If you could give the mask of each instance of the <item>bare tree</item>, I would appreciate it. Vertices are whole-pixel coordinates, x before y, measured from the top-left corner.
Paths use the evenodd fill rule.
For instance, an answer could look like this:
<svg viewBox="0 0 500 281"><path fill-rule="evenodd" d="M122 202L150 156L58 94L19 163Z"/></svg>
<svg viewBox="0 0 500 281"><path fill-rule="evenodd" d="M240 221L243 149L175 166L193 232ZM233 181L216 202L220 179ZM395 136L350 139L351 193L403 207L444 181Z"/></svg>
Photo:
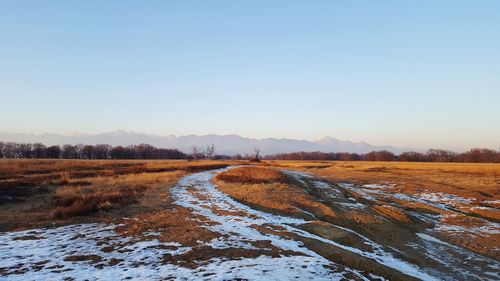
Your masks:
<svg viewBox="0 0 500 281"><path fill-rule="evenodd" d="M36 143L32 145L32 151L35 159L36 158L42 158L46 157L46 146L41 143Z"/></svg>
<svg viewBox="0 0 500 281"><path fill-rule="evenodd" d="M215 145L213 144L211 145L206 147L204 154L205 154L205 158L210 160L214 159L216 151Z"/></svg>
<svg viewBox="0 0 500 281"><path fill-rule="evenodd" d="M111 154L112 146L108 144L98 144L94 146L94 154L96 159L106 159L110 158Z"/></svg>
<svg viewBox="0 0 500 281"><path fill-rule="evenodd" d="M62 158L67 159L76 159L78 155L77 154L76 146L71 145L67 144L63 146L62 151Z"/></svg>
<svg viewBox="0 0 500 281"><path fill-rule="evenodd" d="M253 159L256 160L260 160L260 148L256 147L255 149L254 147L254 153L253 157L254 155Z"/></svg>
<svg viewBox="0 0 500 281"><path fill-rule="evenodd" d="M192 152L191 157L192 155L193 159L197 159L195 160L202 158L202 154L199 148L195 145L193 145L192 148Z"/></svg>
<svg viewBox="0 0 500 281"><path fill-rule="evenodd" d="M112 159L125 159L125 148L122 146L117 146L113 148L110 153Z"/></svg>
<svg viewBox="0 0 500 281"><path fill-rule="evenodd" d="M435 162L452 162L454 157L457 155L453 152L440 149L429 149L425 154L428 160L428 161Z"/></svg>
<svg viewBox="0 0 500 281"><path fill-rule="evenodd" d="M399 161L412 162L422 162L426 160L425 157L425 155L421 153L412 151L408 151L410 152L404 152L399 155L398 158Z"/></svg>
<svg viewBox="0 0 500 281"><path fill-rule="evenodd" d="M83 151L84 145L82 144L77 144L75 147L75 151L76 159L83 159Z"/></svg>
<svg viewBox="0 0 500 281"><path fill-rule="evenodd" d="M17 144L17 149L19 153L20 157L25 158L36 158L35 156L35 152L32 152L32 145L27 143L20 143L22 144ZM39 152L41 148L38 146L41 144L35 144Z"/></svg>
<svg viewBox="0 0 500 281"><path fill-rule="evenodd" d="M90 145L84 145L83 149L82 150L82 158L85 159L93 159L95 157L94 150L94 146Z"/></svg>
<svg viewBox="0 0 500 281"><path fill-rule="evenodd" d="M17 148L15 143L7 142L9 143L4 143L3 146L2 153L4 158L20 158L21 156Z"/></svg>
<svg viewBox="0 0 500 281"><path fill-rule="evenodd" d="M395 154L389 151L385 150L380 150L382 151L374 151L370 152L365 155L365 160L370 161L393 161L395 158Z"/></svg>
<svg viewBox="0 0 500 281"><path fill-rule="evenodd" d="M61 155L62 151L60 146L58 145L54 145L49 147L46 149L46 154L48 158L57 159L61 157Z"/></svg>

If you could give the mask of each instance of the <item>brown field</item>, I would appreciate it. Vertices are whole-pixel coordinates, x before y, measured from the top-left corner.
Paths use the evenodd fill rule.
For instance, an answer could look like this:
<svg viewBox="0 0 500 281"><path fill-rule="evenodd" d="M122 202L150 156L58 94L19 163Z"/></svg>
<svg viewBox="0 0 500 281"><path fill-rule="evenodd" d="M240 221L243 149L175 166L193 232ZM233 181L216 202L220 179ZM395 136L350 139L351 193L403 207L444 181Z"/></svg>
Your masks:
<svg viewBox="0 0 500 281"><path fill-rule="evenodd" d="M461 192L473 192L475 197L478 196L482 198L491 198L500 196L500 164L466 163L426 163L404 162L377 162L355 161L336 162L318 161L269 161L268 164L274 166L295 169L310 172L318 175L328 177L331 181L348 182L359 184L367 184L391 182L405 186L409 190L413 189L418 190L425 186L427 188L438 191L458 193Z"/></svg>
<svg viewBox="0 0 500 281"><path fill-rule="evenodd" d="M287 181L286 177L278 171L261 167L243 167L232 169L224 173L219 174L216 178L225 182L245 184L275 183L286 183Z"/></svg>
<svg viewBox="0 0 500 281"><path fill-rule="evenodd" d="M293 184L293 180L287 177L279 171L264 167L242 167L236 168L220 174L216 177L215 182L222 191L241 202L263 209L288 215L293 215L301 217L312 217L303 211L311 212L318 216L335 216L334 212L323 204L317 202L299 186Z"/></svg>
<svg viewBox="0 0 500 281"><path fill-rule="evenodd" d="M334 183L345 182L361 185L366 184L394 184L393 191L408 194L416 194L426 191L447 193L476 201L475 206L491 208L498 210L473 209L467 211L500 223L500 213L498 212L500 195L500 164L464 163L423 163L401 162L311 162L286 161L278 162L272 161L272 165L305 171L325 178Z"/></svg>
<svg viewBox="0 0 500 281"><path fill-rule="evenodd" d="M441 240L490 258L496 261L500 260L500 236L496 223L500 222L500 164L458 164L371 162L279 161L250 162L240 161L171 161L101 160L83 161L61 160L0 160L0 232L94 222L115 225L117 234L136 240L117 243L101 242L98 254L86 255L76 253L65 257L64 261L75 263L84 262L95 264L95 268L102 269L105 253L124 252L137 241L149 241L151 233L168 249L182 246L192 247L190 251L177 255L165 255L160 264L173 264L195 269L200 263L219 258L235 260L265 256L277 257L302 255L294 251L284 250L267 240L249 240L250 248L216 248L211 243L228 238L232 233L218 232L205 226L220 224L188 207L177 204L172 194L179 180L194 173L230 166L237 166L221 172L214 172L214 177L209 179L219 191L254 210L305 220L297 228L330 241L369 253L376 250L366 239L397 251L398 257L420 267L430 267L446 273L449 268L431 259L415 246L421 234L430 231ZM418 279L339 246L303 236L285 229L283 225L251 224L247 227L265 234L301 241L306 247L333 262L360 270L367 277L371 273L394 280L414 280ZM200 206L219 216L238 217L243 220L256 216L241 209L232 210L210 196L215 196L198 188L195 181L182 187L199 202ZM22 266L3 269L0 265L0 274L21 274L24 270ZM29 240L40 239L36 234L17 238ZM121 264L124 260L109 260L109 265ZM470 261L471 266L483 266L480 261ZM463 259L460 254L450 253L457 260Z"/></svg>
<svg viewBox="0 0 500 281"><path fill-rule="evenodd" d="M446 163L379 162L362 162L358 161L348 162L312 161L266 161L264 165L277 169L296 170L309 173L322 178L332 183L350 183L358 186L378 184L391 187L387 191L393 194L401 194L413 196L424 194L447 194L470 200L466 203L453 203L453 210L449 211L441 209L427 203L413 202L385 196L376 196L377 202L365 202L371 206L369 213L351 215L348 219L362 223L375 219L373 211L387 218L406 224L409 220L405 212L412 211L427 212L433 214L441 214L445 216L441 223L449 227L486 227L484 219L496 223L500 222L500 164ZM444 231L440 234L443 239L481 253L496 257L500 257L498 250L500 246L500 234L480 234ZM250 188L240 188L233 193L235 198L246 198L250 195L242 195L240 190L250 190ZM350 189L349 193L362 201L364 196ZM265 199L253 199L254 203ZM267 200L272 204L275 200ZM339 223L338 218L333 222ZM394 203L400 206L394 207Z"/></svg>
<svg viewBox="0 0 500 281"><path fill-rule="evenodd" d="M193 172L225 167L230 162L210 161L190 161L162 160L154 161L124 160L120 161L110 160L24 160L0 160L0 231L19 229L81 221L96 220L90 216L116 216L120 214L131 214L143 209L147 210L154 207L153 200L145 202L145 198L154 199L160 189L164 189L168 192L168 188L172 186L182 177Z"/></svg>

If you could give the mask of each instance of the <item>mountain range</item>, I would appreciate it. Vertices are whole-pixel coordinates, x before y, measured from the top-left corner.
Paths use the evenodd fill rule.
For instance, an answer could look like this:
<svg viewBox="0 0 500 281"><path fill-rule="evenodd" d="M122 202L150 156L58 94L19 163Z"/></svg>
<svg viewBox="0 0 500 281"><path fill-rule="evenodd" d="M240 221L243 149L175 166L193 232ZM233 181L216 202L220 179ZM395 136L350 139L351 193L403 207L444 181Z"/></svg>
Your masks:
<svg viewBox="0 0 500 281"><path fill-rule="evenodd" d="M270 138L258 139L243 137L235 134L229 135L222 135L208 134L210 135L163 136L152 134L139 133L126 130L117 130L117 131L95 134L68 134L46 133L42 134L10 133L0 132L0 141L9 142L20 142L33 143L38 142L48 145L79 144L109 144L114 146L121 145L134 145L145 143L164 148L176 148L184 152L190 152L193 146L204 147L208 145L215 144L218 154L246 154L251 153L258 147L263 155L270 154L296 152L301 151L344 152L365 153L370 151L383 149L398 153L405 151L416 150L411 148L400 148L389 146L377 146L362 142L353 142L344 140L340 140L330 137L325 137L317 141L301 140L285 138Z"/></svg>

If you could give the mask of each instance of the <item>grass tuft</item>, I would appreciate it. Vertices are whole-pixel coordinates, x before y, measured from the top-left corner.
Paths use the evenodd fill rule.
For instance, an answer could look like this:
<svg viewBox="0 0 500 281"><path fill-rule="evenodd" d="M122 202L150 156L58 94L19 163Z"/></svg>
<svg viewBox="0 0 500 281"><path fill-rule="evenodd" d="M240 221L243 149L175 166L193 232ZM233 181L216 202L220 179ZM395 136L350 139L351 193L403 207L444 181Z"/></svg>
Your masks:
<svg viewBox="0 0 500 281"><path fill-rule="evenodd" d="M284 183L288 182L287 178L285 175L278 171L270 169L258 167L241 167L239 168L235 168L217 175L217 179L226 182L233 183L252 184L275 183Z"/></svg>

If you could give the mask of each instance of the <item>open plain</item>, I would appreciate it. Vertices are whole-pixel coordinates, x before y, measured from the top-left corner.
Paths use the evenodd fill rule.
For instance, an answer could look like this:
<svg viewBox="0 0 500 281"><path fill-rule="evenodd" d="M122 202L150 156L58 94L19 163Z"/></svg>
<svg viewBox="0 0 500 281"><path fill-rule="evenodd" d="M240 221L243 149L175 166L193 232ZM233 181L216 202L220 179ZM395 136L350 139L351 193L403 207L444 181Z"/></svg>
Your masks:
<svg viewBox="0 0 500 281"><path fill-rule="evenodd" d="M15 280L65 279L72 280L99 279L199 279L218 280L251 279L282 280L287 279L346 280L500 280L500 164L408 163L394 162L286 161L153 161L1 160L0 164L0 279Z"/></svg>

